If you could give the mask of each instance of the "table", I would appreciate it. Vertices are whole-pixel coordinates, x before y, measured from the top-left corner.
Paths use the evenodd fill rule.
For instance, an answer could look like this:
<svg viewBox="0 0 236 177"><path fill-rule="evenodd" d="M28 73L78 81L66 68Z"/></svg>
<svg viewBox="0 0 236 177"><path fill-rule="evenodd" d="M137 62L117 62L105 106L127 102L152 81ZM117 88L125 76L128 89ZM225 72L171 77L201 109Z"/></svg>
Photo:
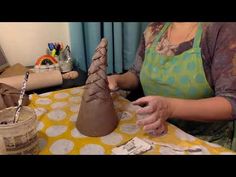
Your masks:
<svg viewBox="0 0 236 177"><path fill-rule="evenodd" d="M115 131L108 135L103 137L88 137L83 135L77 130L75 126L82 96L84 90L82 86L73 88L39 94L31 94L30 97L31 102L29 106L35 110L38 120L37 130L39 131L39 139L40 155L49 155L54 154L58 155L67 154L69 155L82 154L90 155L88 154L112 154L112 148L113 148L135 137L157 143L152 149L144 154L150 155L151 154L169 154L167 155L176 154L235 154L235 153L218 145L206 142L192 136L186 133L173 125L168 124L168 132L166 135L159 137L154 137L146 133L135 124L136 120L139 119L135 112L139 107L131 104L128 100L116 93L112 94L114 102L115 109L120 120L119 124ZM163 143L179 147L199 147L203 150L199 152L190 153L186 151L176 151L168 147L159 145Z"/></svg>

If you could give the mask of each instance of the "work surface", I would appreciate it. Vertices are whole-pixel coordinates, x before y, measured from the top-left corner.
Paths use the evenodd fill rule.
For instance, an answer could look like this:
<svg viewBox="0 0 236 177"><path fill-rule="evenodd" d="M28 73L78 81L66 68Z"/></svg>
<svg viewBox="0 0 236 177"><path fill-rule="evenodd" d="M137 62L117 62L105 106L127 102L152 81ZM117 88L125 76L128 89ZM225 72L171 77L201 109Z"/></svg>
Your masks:
<svg viewBox="0 0 236 177"><path fill-rule="evenodd" d="M93 138L84 136L76 129L75 124L77 118L83 91L82 87L74 88L51 92L45 93L40 95L34 94L30 95L31 102L30 106L35 110L38 118L38 124L37 128L39 133L40 154L44 155L59 154L112 154L112 149L117 146L135 137L137 137L151 144L153 148L144 154L221 154L233 154L233 152L218 145L206 142L196 138L184 132L178 128L168 123L168 132L166 135L159 137L154 137L145 133L144 131L135 124L138 118L135 112L138 108L138 106L134 106L127 100L117 94L113 94L114 105L118 116L121 119L119 125L113 133L103 137ZM189 151L189 149L201 149L196 151ZM94 111L92 107L90 111Z"/></svg>

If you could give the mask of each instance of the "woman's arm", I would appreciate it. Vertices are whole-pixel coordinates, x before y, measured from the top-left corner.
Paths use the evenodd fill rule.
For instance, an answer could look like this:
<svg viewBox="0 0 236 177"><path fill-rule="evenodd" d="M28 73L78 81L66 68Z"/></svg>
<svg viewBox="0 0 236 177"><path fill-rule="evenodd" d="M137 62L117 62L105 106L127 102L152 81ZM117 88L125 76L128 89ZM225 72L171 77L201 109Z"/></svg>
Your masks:
<svg viewBox="0 0 236 177"><path fill-rule="evenodd" d="M222 97L214 97L212 98L203 99L197 100L186 100L182 99L168 98L169 104L170 102L171 116L169 117L172 117L185 120L202 121L209 121L224 120L228 120L232 119L232 107L229 101L226 99Z"/></svg>
<svg viewBox="0 0 236 177"><path fill-rule="evenodd" d="M139 81L138 77L133 73L129 71L123 74L117 75L119 74L108 76L108 81L110 90L115 91L121 89L128 90L132 90L138 87Z"/></svg>
<svg viewBox="0 0 236 177"><path fill-rule="evenodd" d="M139 80L135 74L129 71L121 75L117 75L117 84L120 89L131 90L132 90L138 87L139 81Z"/></svg>
<svg viewBox="0 0 236 177"><path fill-rule="evenodd" d="M210 81L211 85L215 92L215 96L218 97L225 98L231 105L232 111L232 115L233 119L236 119L236 60L236 23L222 23L216 22L218 23L213 23L206 28L206 32L202 42L203 45L201 46L203 50L204 60L202 61L207 61L207 65L205 65L205 71L209 81Z"/></svg>
<svg viewBox="0 0 236 177"><path fill-rule="evenodd" d="M139 75L142 65L144 59L145 49L145 42L144 35L142 35L139 45L139 46L136 53L136 57L134 63L130 69L129 70L129 71L123 74L118 75L118 74L110 76L108 76L109 88L113 91L120 89L131 90L132 90L138 87L140 81L139 80Z"/></svg>
<svg viewBox="0 0 236 177"><path fill-rule="evenodd" d="M137 121L137 125L142 126L145 131L150 131L155 130L156 134L159 135L165 130L164 124L167 119L176 118L184 120L203 122L208 122L220 120L229 120L233 119L232 114L232 107L229 101L222 97L216 97L204 99L196 100L186 100L182 99L170 98L158 96L147 96L137 100L132 103L136 105L144 106L138 110L137 109L137 114L146 116L142 119Z"/></svg>

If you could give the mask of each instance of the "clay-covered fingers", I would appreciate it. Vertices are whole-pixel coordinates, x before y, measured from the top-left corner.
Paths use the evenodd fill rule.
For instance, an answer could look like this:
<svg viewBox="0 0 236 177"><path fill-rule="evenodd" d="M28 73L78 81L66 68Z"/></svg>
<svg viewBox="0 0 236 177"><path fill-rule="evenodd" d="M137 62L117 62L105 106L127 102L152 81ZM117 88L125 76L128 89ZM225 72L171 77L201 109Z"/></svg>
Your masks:
<svg viewBox="0 0 236 177"><path fill-rule="evenodd" d="M117 77L118 77L120 76L111 75L113 76L109 76L107 77L108 85L109 89L112 91L118 91L119 89L117 81Z"/></svg>
<svg viewBox="0 0 236 177"><path fill-rule="evenodd" d="M148 124L144 126L143 127L144 132L145 131L149 131L154 130L160 128L160 127L162 123L162 119L157 119L155 122Z"/></svg>
<svg viewBox="0 0 236 177"><path fill-rule="evenodd" d="M163 123L160 127L160 128L156 130L156 133L159 135L165 134L167 131L167 127L166 123Z"/></svg>
<svg viewBox="0 0 236 177"><path fill-rule="evenodd" d="M160 127L156 129L151 131L151 134L155 136L160 136L166 134L168 130L166 124L163 123L163 125L162 123Z"/></svg>
<svg viewBox="0 0 236 177"><path fill-rule="evenodd" d="M142 108L138 109L136 113L142 115L146 114L150 114L154 112L156 110L155 105L151 104L148 105Z"/></svg>
<svg viewBox="0 0 236 177"><path fill-rule="evenodd" d="M142 106L146 105L152 101L153 100L152 96L148 96L140 98L135 101L132 102L133 105L137 105Z"/></svg>
<svg viewBox="0 0 236 177"><path fill-rule="evenodd" d="M152 114L141 120L138 120L136 124L139 126L144 126L154 123L157 119L157 114L153 113L155 114Z"/></svg>

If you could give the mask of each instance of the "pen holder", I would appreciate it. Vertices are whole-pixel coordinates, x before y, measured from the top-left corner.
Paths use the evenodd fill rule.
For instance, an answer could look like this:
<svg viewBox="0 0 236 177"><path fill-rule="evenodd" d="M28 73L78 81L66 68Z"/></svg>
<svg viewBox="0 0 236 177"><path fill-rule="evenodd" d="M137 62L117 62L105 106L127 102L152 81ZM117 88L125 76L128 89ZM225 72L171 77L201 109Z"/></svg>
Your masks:
<svg viewBox="0 0 236 177"><path fill-rule="evenodd" d="M13 123L13 118L15 114L16 108L17 107L12 107L4 109L0 111L0 154L5 155L31 155L38 154L39 152L38 139L36 127L37 123L37 119L34 110L29 107L25 106L23 106L20 113L19 120L17 123Z"/></svg>

